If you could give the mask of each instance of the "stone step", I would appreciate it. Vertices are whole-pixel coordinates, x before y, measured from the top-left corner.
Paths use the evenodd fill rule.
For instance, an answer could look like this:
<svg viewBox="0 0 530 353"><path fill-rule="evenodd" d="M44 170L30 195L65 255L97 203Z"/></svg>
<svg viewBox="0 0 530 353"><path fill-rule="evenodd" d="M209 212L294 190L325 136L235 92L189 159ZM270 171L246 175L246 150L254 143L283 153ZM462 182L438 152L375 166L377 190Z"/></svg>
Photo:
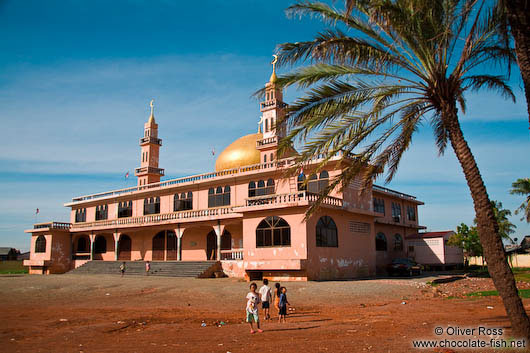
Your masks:
<svg viewBox="0 0 530 353"><path fill-rule="evenodd" d="M215 270L220 270L220 263L216 261L176 261L160 262L156 261L151 263L150 275L174 277L200 277L211 276ZM114 274L121 275L119 268L123 261L104 261L97 260L91 261L69 272L76 274ZM126 268L125 275L145 275L145 262L141 261L126 261Z"/></svg>

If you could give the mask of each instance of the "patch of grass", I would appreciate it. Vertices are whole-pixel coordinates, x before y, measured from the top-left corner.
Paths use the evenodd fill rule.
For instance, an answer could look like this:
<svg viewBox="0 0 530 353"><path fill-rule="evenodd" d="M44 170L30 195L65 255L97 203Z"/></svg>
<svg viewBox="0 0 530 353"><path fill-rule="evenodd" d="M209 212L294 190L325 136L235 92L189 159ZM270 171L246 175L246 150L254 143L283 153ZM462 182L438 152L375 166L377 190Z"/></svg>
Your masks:
<svg viewBox="0 0 530 353"><path fill-rule="evenodd" d="M27 274L29 273L28 269L24 269L20 270L0 270L0 274Z"/></svg>
<svg viewBox="0 0 530 353"><path fill-rule="evenodd" d="M434 287L438 286L439 284L439 283L431 281L427 281L429 282L426 282L426 284L431 286Z"/></svg>
<svg viewBox="0 0 530 353"><path fill-rule="evenodd" d="M23 261L1 261L0 264L0 274L13 274L24 273L28 273L28 268L23 266Z"/></svg>
<svg viewBox="0 0 530 353"><path fill-rule="evenodd" d="M495 296L499 296L498 291L494 290L491 290L487 291L479 291L465 294L466 296L471 297L482 297ZM530 298L530 289L522 289L518 291L521 298Z"/></svg>

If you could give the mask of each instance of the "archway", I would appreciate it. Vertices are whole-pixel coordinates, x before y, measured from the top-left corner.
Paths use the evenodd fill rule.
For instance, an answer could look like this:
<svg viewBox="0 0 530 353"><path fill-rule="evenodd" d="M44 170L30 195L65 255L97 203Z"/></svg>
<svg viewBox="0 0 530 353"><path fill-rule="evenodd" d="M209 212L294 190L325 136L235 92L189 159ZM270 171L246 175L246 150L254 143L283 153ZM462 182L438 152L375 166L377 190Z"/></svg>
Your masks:
<svg viewBox="0 0 530 353"><path fill-rule="evenodd" d="M131 255L132 243L131 238L127 235L123 234L120 238L118 244L118 260L131 260Z"/></svg>
<svg viewBox="0 0 530 353"><path fill-rule="evenodd" d="M217 238L216 234L213 230L208 233L207 237L206 256L207 260L216 260L217 242Z"/></svg>
<svg viewBox="0 0 530 353"><path fill-rule="evenodd" d="M168 261L172 261L177 260L177 238L175 232L171 231L167 231L167 239L166 246L167 254L166 258Z"/></svg>
<svg viewBox="0 0 530 353"><path fill-rule="evenodd" d="M152 240L152 260L155 261L157 260L162 261L164 260L164 256L165 246L164 247L165 239L165 231L161 231L154 236Z"/></svg>
<svg viewBox="0 0 530 353"><path fill-rule="evenodd" d="M230 232L229 232L225 230L222 235L221 238L221 250L231 250L232 248L232 238Z"/></svg>
<svg viewBox="0 0 530 353"><path fill-rule="evenodd" d="M107 252L107 243L106 239L104 235L97 235L95 239L94 250L94 259L97 260L102 260L102 254Z"/></svg>
<svg viewBox="0 0 530 353"><path fill-rule="evenodd" d="M82 235L77 239L76 246L76 252L79 253L86 253L90 252L90 241L88 237Z"/></svg>

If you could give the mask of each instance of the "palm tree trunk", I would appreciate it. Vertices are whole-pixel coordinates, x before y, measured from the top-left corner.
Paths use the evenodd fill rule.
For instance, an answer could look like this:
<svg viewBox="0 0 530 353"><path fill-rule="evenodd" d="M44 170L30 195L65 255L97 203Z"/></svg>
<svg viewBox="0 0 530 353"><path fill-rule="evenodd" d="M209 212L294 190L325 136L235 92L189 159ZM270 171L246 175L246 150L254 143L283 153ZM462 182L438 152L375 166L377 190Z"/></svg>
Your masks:
<svg viewBox="0 0 530 353"><path fill-rule="evenodd" d="M463 171L473 200L476 215L478 231L489 273L503 301L508 316L511 322L513 336L520 338L526 338L530 343L530 321L518 293L514 276L508 264L501 238L498 233L498 227L487 191L473 155L465 139L458 120L456 103L447 103L442 112L442 118L445 126L448 130L451 144Z"/></svg>
<svg viewBox="0 0 530 353"><path fill-rule="evenodd" d="M511 31L515 44L515 50L518 64L522 76L527 105L527 109L529 116L529 124L530 122L530 0L507 0L505 3L507 16Z"/></svg>

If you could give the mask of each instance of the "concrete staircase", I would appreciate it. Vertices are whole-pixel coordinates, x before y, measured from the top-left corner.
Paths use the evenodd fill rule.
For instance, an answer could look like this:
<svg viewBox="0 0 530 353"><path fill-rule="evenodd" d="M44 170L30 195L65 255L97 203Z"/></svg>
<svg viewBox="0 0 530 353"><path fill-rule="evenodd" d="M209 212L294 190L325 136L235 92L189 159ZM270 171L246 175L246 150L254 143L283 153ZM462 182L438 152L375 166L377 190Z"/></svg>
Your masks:
<svg viewBox="0 0 530 353"><path fill-rule="evenodd" d="M159 262L155 261L151 262L151 269L149 275L154 276L179 277L209 278L214 277L214 272L221 270L220 262L216 261L199 261ZM83 265L69 272L73 274L111 274L120 275L120 266L123 261L101 261L96 260L89 261ZM125 276L136 275L146 276L144 261L126 261L126 269Z"/></svg>

